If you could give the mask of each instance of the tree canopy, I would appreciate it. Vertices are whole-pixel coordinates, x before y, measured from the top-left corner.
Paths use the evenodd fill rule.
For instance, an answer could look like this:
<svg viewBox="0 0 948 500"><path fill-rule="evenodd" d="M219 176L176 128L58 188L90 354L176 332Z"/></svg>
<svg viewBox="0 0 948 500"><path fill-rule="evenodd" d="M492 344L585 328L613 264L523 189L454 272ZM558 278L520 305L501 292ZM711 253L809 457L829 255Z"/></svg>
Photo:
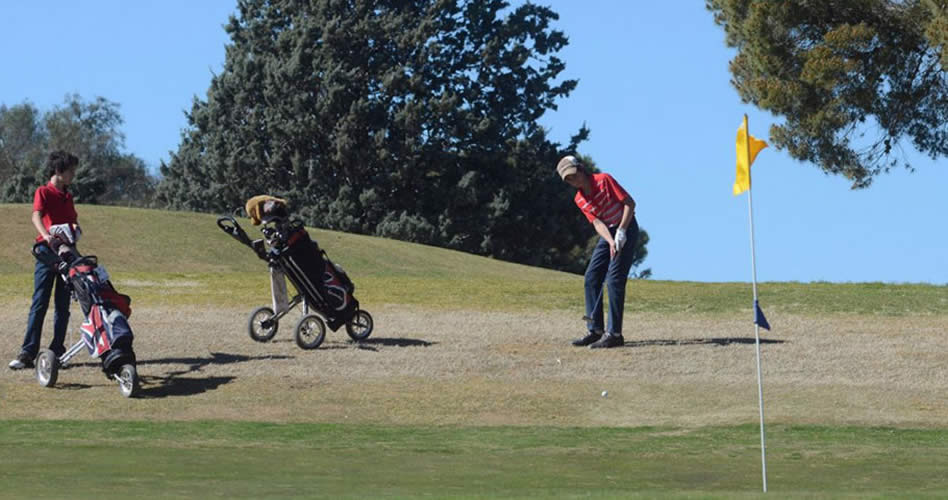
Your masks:
<svg viewBox="0 0 948 500"><path fill-rule="evenodd" d="M738 50L730 65L733 82L743 100L783 117L785 122L770 129L770 142L777 148L784 149L795 159L814 163L826 173L844 175L856 189L869 186L874 177L900 164L911 169L900 146L908 144L934 159L948 154L948 0L828 0L824 1L706 0L706 7L713 13L715 22L724 28L727 45Z"/></svg>
<svg viewBox="0 0 948 500"><path fill-rule="evenodd" d="M143 160L132 154L123 153L124 137L119 128L123 122L118 104L99 97L90 102L83 101L78 95L68 95L62 104L42 114L33 104L27 102L9 107L0 104L0 200L8 202L31 202L36 187L48 181L45 163L49 151L61 149L76 155L80 161L76 179L70 189L78 203L147 205L158 181L148 173Z"/></svg>
<svg viewBox="0 0 948 500"><path fill-rule="evenodd" d="M289 198L293 211L315 226L432 244L534 265L581 271L587 257L582 254L591 231L571 201L572 194L553 169L560 155L574 151L590 132L580 126L568 146L551 142L537 120L576 87L576 80L558 79L566 64L555 55L568 43L565 34L550 27L559 16L549 8L530 3L512 7L502 0L403 0L349 1L242 0L225 28L231 39L222 72L213 77L206 99L195 98L179 148L163 168L159 198L173 208L228 213L254 195L266 193Z"/></svg>

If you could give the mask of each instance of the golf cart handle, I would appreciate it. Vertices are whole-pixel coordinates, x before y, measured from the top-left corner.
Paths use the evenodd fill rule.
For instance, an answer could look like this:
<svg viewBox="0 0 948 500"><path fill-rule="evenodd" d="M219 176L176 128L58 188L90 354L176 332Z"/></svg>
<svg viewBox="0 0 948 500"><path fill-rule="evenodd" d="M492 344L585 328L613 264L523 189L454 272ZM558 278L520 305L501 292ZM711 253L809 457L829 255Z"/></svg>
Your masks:
<svg viewBox="0 0 948 500"><path fill-rule="evenodd" d="M251 241L247 234L240 226L234 218L230 216L224 216L217 219L217 225L225 232L244 244L249 246L251 245Z"/></svg>
<svg viewBox="0 0 948 500"><path fill-rule="evenodd" d="M239 226L235 219L230 216L222 216L217 219L217 224L221 229L230 234L236 231Z"/></svg>
<svg viewBox="0 0 948 500"><path fill-rule="evenodd" d="M225 216L217 218L217 225L225 232L241 243L251 248L261 260L268 260L262 241L258 240L252 241L246 233L240 226L234 218L230 216Z"/></svg>
<svg viewBox="0 0 948 500"><path fill-rule="evenodd" d="M32 250L32 255L38 258L43 258L42 255L42 247L45 246L49 247L48 246L45 242L46 241L40 241L42 242L37 242L33 245Z"/></svg>
<svg viewBox="0 0 948 500"><path fill-rule="evenodd" d="M51 250L49 246L44 242L36 242L32 248L32 253L34 257L50 267L58 268L66 262L61 257ZM43 249L45 247L45 252Z"/></svg>

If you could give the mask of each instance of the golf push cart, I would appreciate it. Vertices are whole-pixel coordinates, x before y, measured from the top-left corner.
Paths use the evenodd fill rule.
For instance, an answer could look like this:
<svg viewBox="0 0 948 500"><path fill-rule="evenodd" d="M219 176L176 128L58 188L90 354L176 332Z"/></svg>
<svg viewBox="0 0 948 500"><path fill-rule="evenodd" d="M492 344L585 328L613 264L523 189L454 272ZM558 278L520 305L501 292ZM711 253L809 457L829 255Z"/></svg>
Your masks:
<svg viewBox="0 0 948 500"><path fill-rule="evenodd" d="M253 250L258 257L268 263L272 296L272 307L258 307L251 312L248 322L249 335L255 341L268 342L275 336L281 319L293 308L302 303L304 316L296 323L294 334L296 343L301 349L316 349L324 341L327 325L334 332L344 325L348 336L355 341L366 340L371 334L374 326L372 317L367 311L360 309L358 300L354 296L354 285L342 268L331 261L328 256L308 234L301 221L287 217L284 200L262 196L248 201L248 212L253 223L263 223L261 230L264 238L252 240L232 216L219 217L216 224L226 233ZM292 299L288 299L286 277L298 292ZM254 199L266 200L256 205Z"/></svg>
<svg viewBox="0 0 948 500"><path fill-rule="evenodd" d="M130 305L131 299L115 290L104 267L98 264L96 256L81 256L75 246L81 233L78 228L68 224L50 226L50 233L53 237L49 245L44 242L35 243L32 250L33 255L55 269L68 288L72 299L79 303L85 319L80 326L80 339L60 356L48 349L41 350L35 361L37 381L44 387L53 387L57 381L59 369L64 366L85 347L91 356L101 360L103 372L108 379L116 381L123 396L134 397L140 389L135 353L132 348L133 334L127 320L131 313Z"/></svg>

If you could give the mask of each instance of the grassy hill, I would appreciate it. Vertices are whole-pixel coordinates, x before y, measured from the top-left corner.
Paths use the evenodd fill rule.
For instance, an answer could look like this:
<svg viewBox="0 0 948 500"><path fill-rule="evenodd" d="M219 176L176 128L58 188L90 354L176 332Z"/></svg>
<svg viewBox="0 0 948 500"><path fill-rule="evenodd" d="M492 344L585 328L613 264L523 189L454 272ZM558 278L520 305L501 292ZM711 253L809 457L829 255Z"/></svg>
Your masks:
<svg viewBox="0 0 948 500"><path fill-rule="evenodd" d="M250 251L217 228L215 215L117 207L79 205L78 210L84 234L79 250L98 256L121 288L141 301L169 304L234 304L260 301L268 296L267 266ZM480 310L569 309L582 313L582 276L526 266L439 248L362 235L313 229L309 231L335 262L343 266L357 285L357 295L363 303L408 304L440 308L460 308ZM820 283L761 283L760 300L767 310L806 314L841 313L896 315L948 313L948 286L871 283L842 284ZM750 283L715 283L646 281L629 282L626 311L726 313L750 311ZM0 220L0 234L5 235L0 246L0 300L27 296L31 283L32 258L28 252L35 232L29 222L30 206L23 204L0 205L6 216ZM252 238L260 233L244 218L240 221Z"/></svg>
<svg viewBox="0 0 948 500"><path fill-rule="evenodd" d="M78 248L85 253L97 255L109 268L119 272L208 273L260 271L262 264L249 250L218 229L215 215L118 207L78 205L83 235ZM535 280L567 276L560 273L483 258L449 250L379 238L315 229L310 233L334 259L343 262L354 274L401 277L454 277L483 276L500 277L514 274ZM31 271L33 263L29 250L35 231L29 221L31 206L22 204L0 204L0 208L6 215L0 222L0 234L4 235L0 250L0 274ZM260 237L259 231L246 219L237 219L251 237Z"/></svg>

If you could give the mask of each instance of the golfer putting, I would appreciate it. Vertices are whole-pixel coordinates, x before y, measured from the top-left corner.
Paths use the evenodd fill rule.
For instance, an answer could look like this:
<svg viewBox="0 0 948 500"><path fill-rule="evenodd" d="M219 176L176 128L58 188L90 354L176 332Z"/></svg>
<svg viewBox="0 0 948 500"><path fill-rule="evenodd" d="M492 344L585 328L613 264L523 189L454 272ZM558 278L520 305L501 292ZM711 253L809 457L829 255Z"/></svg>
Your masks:
<svg viewBox="0 0 948 500"><path fill-rule="evenodd" d="M625 292L639 230L635 217L635 202L610 174L604 173L591 173L575 156L565 156L558 162L557 172L565 182L577 190L574 199L575 203L593 226L600 237L593 251L585 273L585 302L588 334L571 342L575 346L588 346L592 348L609 348L623 346L622 326ZM604 281L608 292L610 306L608 326L604 325L603 296L603 285Z"/></svg>

